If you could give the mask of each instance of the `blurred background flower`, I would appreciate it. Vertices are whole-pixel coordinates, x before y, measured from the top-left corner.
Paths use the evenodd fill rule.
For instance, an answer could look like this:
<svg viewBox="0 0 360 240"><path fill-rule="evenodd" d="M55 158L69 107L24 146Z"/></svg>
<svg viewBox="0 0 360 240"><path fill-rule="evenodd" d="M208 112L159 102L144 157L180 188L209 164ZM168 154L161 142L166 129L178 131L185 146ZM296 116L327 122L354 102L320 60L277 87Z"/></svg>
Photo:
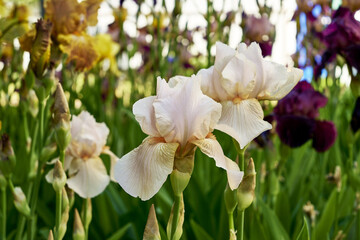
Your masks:
<svg viewBox="0 0 360 240"><path fill-rule="evenodd" d="M313 140L312 145L314 149L320 152L326 151L328 149L334 144L337 134L335 126L331 121L326 121L318 120L319 112L319 108L324 107L327 103L327 98L319 92L314 90L312 86L307 81L300 81L295 87L286 97L279 101L277 105L274 109L274 116L277 123L276 126L276 131L282 142L292 147L298 147L302 145L306 142L311 139Z"/></svg>

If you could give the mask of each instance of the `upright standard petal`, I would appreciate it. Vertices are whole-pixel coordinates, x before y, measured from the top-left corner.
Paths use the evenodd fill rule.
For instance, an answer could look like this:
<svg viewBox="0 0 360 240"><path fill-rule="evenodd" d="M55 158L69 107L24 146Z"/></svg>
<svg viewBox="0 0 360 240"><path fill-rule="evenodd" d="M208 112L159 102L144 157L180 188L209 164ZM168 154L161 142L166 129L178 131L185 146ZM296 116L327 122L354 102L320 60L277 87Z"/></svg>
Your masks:
<svg viewBox="0 0 360 240"><path fill-rule="evenodd" d="M248 46L244 43L240 43L237 48L237 55L240 56L245 56L246 59L251 62L256 66L256 71L255 86L253 91L249 98L253 98L257 96L254 94L262 90L261 89L263 85L265 74L266 74L264 70L265 70L263 64L264 60L262 56L260 47L257 42L253 42Z"/></svg>
<svg viewBox="0 0 360 240"><path fill-rule="evenodd" d="M280 64L268 61L263 61L264 69L266 74L264 80L263 85L261 89L258 93L255 93L257 99L268 100L278 100L286 96L295 86L300 80L304 72L300 69L291 67L287 68Z"/></svg>
<svg viewBox="0 0 360 240"><path fill-rule="evenodd" d="M67 181L69 188L73 189L77 194L83 198L92 198L98 195L103 192L109 183L110 179L108 175L105 167L101 159L97 157L91 158L85 160L81 159L74 159L71 163L70 169L74 168L78 170L73 176L70 176Z"/></svg>
<svg viewBox="0 0 360 240"><path fill-rule="evenodd" d="M86 111L82 111L79 116L73 116L71 123L71 130L72 140L69 146L69 149L75 156L82 157L81 155L85 155L88 157L99 156L102 150L106 143L107 137L109 133L109 129L107 127L104 123L97 123L95 119L91 114Z"/></svg>
<svg viewBox="0 0 360 240"><path fill-rule="evenodd" d="M216 42L216 54L214 66L217 71L220 72L221 72L229 61L235 56L236 52L234 49L225 44L220 42Z"/></svg>
<svg viewBox="0 0 360 240"><path fill-rule="evenodd" d="M138 100L133 106L133 113L135 116L135 118L139 123L143 132L151 136L157 137L161 137L158 131L157 130L155 122L155 117L153 104L155 99L156 99L156 96L151 96Z"/></svg>
<svg viewBox="0 0 360 240"><path fill-rule="evenodd" d="M114 170L115 179L128 194L134 197L139 197L143 200L147 200L154 196L159 190L165 181L167 177L173 170L174 159L175 153L179 145L178 143L165 143L159 138L152 138L150 137L145 139L141 145L124 156L116 163Z"/></svg>
<svg viewBox="0 0 360 240"><path fill-rule="evenodd" d="M225 169L227 172L228 181L229 185L232 190L236 189L239 185L243 177L244 173L240 171L240 170L237 164L233 161L225 156L220 145L216 139L210 138L205 138L207 139L195 140L190 143L192 143L199 147L202 152L215 160L216 166Z"/></svg>
<svg viewBox="0 0 360 240"><path fill-rule="evenodd" d="M256 82L255 83L256 73L256 66L242 55L240 55L231 59L223 70L222 73L222 78L220 78L221 85L228 94L227 100L231 100L234 98L239 97L242 99L248 99L249 95L254 89Z"/></svg>
<svg viewBox="0 0 360 240"><path fill-rule="evenodd" d="M169 95L162 93L162 89L169 90L167 84L166 82L161 81L160 84L165 86L161 87L158 93L158 98L154 100L154 108L157 128L161 136L165 138L166 142L178 142L183 148L190 139L201 139L205 138L207 134L213 130L220 117L221 111L221 105L202 93L200 87L200 83L193 76L183 83L172 88L170 90L173 93Z"/></svg>
<svg viewBox="0 0 360 240"><path fill-rule="evenodd" d="M251 141L256 137L263 132L272 128L271 124L263 120L264 114L260 104L256 99L247 99L235 104L231 101L222 102L222 114L220 119L218 123L215 128L221 131L226 133L235 139L239 143L241 148L243 148Z"/></svg>
<svg viewBox="0 0 360 240"><path fill-rule="evenodd" d="M211 67L207 69L201 69L196 75L196 76L199 82L200 80L201 85L201 89L204 94L210 97L216 101L219 101L220 99L218 93L216 92L216 88L214 85L213 76L214 66Z"/></svg>

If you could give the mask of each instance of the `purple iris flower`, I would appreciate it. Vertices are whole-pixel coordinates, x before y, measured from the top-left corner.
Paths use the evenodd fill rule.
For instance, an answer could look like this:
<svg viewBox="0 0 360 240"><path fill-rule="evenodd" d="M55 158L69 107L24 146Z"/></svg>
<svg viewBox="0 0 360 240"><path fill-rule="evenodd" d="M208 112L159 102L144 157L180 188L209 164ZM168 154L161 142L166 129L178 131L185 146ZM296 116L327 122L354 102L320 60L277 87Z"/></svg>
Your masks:
<svg viewBox="0 0 360 240"><path fill-rule="evenodd" d="M323 121L315 119L319 116L319 109L325 106L327 102L327 98L319 92L315 91L311 85L306 80L298 83L292 91L284 98L278 102L278 104L274 109L274 116L277 123L276 130L282 142L292 147L299 147L312 138L312 145L315 150L319 152L323 152L330 148L334 144L337 134L335 126L331 121Z"/></svg>
<svg viewBox="0 0 360 240"><path fill-rule="evenodd" d="M332 21L323 32L321 32L319 36L321 41L324 42L327 47L327 51L323 55L321 63L316 67L315 78L319 77L322 68L324 68L327 63L335 59L336 54L342 55L346 60L348 64L360 70L360 66L358 58L360 51L360 22L354 18L354 13L347 8L341 7L335 11L332 17Z"/></svg>
<svg viewBox="0 0 360 240"><path fill-rule="evenodd" d="M351 45L360 43L360 23L354 17L354 13L347 8L340 7L334 14L332 17L332 22L327 27L321 34L321 40L326 44L329 49L341 51Z"/></svg>

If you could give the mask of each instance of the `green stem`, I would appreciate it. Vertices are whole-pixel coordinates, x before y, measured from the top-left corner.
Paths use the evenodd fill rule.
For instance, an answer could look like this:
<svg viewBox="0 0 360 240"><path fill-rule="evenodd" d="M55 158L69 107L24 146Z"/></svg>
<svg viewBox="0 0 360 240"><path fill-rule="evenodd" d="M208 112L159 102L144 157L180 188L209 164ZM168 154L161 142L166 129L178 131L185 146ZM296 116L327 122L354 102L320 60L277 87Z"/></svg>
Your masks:
<svg viewBox="0 0 360 240"><path fill-rule="evenodd" d="M358 209L357 212L357 228L356 226L357 232L357 239L360 239L360 209Z"/></svg>
<svg viewBox="0 0 360 240"><path fill-rule="evenodd" d="M56 191L56 209L55 224L56 222L55 229L55 238L56 240L60 240L59 230L61 221L62 213L62 191L58 191L57 193ZM60 153L60 162L63 164L65 157L65 151L61 150Z"/></svg>
<svg viewBox="0 0 360 240"><path fill-rule="evenodd" d="M35 219L35 214L37 205L39 189L42 175L41 173L41 169L42 167L40 162L39 161L40 155L41 157L41 151L43 146L43 142L44 120L44 112L46 101L41 101L40 103L39 116L39 121L40 125L38 131L39 129L38 148L38 165L36 177L34 187L30 204L31 208L31 217L28 222L28 237L27 235L28 240L32 240L33 239L36 228Z"/></svg>
<svg viewBox="0 0 360 240"><path fill-rule="evenodd" d="M87 223L88 219L87 221L88 215L87 217L88 207L88 200L89 199L85 198L83 203L84 205L83 219L83 223L85 232L85 240L89 239L88 238L88 234L89 224Z"/></svg>
<svg viewBox="0 0 360 240"><path fill-rule="evenodd" d="M14 193L15 192L13 183L10 177L8 180L8 182L11 193Z"/></svg>
<svg viewBox="0 0 360 240"><path fill-rule="evenodd" d="M234 210L235 210L238 203L237 200L237 190L231 190L229 186L229 184L227 184L224 194L225 206L227 211L229 224L229 229L230 239L233 239L234 237L235 230L234 223Z"/></svg>
<svg viewBox="0 0 360 240"><path fill-rule="evenodd" d="M237 235L239 240L243 240L244 232L244 218L245 210L238 210L238 220ZM245 161L244 156L246 148L245 146L243 149L237 148L238 152L239 160L239 166L241 171L245 171Z"/></svg>
<svg viewBox="0 0 360 240"><path fill-rule="evenodd" d="M30 137L28 123L27 116L27 112L25 106L23 110L24 111L23 114L23 123L25 138L27 147L26 145L27 152L28 150L29 152L28 144L27 146L28 142L28 141Z"/></svg>
<svg viewBox="0 0 360 240"><path fill-rule="evenodd" d="M6 239L6 216L7 218L6 213L6 187L4 187L1 189L2 193L2 223L1 230L2 234L1 235L2 239Z"/></svg>
<svg viewBox="0 0 360 240"><path fill-rule="evenodd" d="M244 239L243 235L244 237L244 216L245 210L241 211L238 211L238 229L237 227L238 235L238 240L242 240Z"/></svg>
<svg viewBox="0 0 360 240"><path fill-rule="evenodd" d="M334 224L335 222L334 230L334 234L337 235L338 233L338 213L339 199L340 191L337 191L336 196L336 200L335 200L336 202L335 209Z"/></svg>
<svg viewBox="0 0 360 240"><path fill-rule="evenodd" d="M57 193L56 191L56 216L55 223L56 221L55 230L55 240L59 240L60 239L59 230L60 225L61 221L62 205L62 191L58 191Z"/></svg>
<svg viewBox="0 0 360 240"><path fill-rule="evenodd" d="M33 157L32 157L35 150L36 143L38 131L39 124L40 123L36 122L35 127L32 134L31 143L30 152L28 156L28 159L30 159L29 167L31 168L36 164L32 163L34 162ZM18 222L17 232L16 233L15 240L21 240L23 235L23 231L25 226L26 219L25 216L21 215ZM33 182L31 181L30 180L29 185L27 191L26 197L28 200L31 199L31 195L33 187ZM29 179L30 174L29 172L28 179Z"/></svg>
<svg viewBox="0 0 360 240"><path fill-rule="evenodd" d="M229 227L230 235L232 231L235 231L234 223L233 210L231 213L229 211L228 215L229 223Z"/></svg>
<svg viewBox="0 0 360 240"><path fill-rule="evenodd" d="M61 163L63 164L64 163L65 155L65 151L60 151L60 158L59 158Z"/></svg>
<svg viewBox="0 0 360 240"><path fill-rule="evenodd" d="M208 57L207 62L208 66L206 67L210 67L211 65L211 44L210 33L211 29L210 12L210 4L211 4L210 0L207 0L207 11L206 15L207 27L206 31L207 45L207 53Z"/></svg>
<svg viewBox="0 0 360 240"><path fill-rule="evenodd" d="M177 227L179 219L180 211L180 209L181 195L177 196L176 195L174 201L173 216L171 230L171 235L170 240L172 240L174 237Z"/></svg>

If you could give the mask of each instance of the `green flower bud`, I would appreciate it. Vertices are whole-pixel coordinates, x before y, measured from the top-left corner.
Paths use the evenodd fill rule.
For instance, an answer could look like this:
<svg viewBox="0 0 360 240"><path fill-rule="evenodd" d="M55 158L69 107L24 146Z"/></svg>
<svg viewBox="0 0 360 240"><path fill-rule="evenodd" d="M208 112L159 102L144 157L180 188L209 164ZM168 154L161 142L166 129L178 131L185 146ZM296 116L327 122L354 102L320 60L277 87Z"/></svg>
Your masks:
<svg viewBox="0 0 360 240"><path fill-rule="evenodd" d="M55 133L56 141L59 147L60 151L65 151L66 147L67 147L71 140L70 127L70 113L67 101L64 92L60 83L57 83L57 87L55 93L55 99L54 104L52 109L53 115L53 122L55 126Z"/></svg>
<svg viewBox="0 0 360 240"><path fill-rule="evenodd" d="M66 187L62 188L62 211L66 211L64 210L70 206L69 203L69 199L65 188Z"/></svg>
<svg viewBox="0 0 360 240"><path fill-rule="evenodd" d="M180 213L178 217L180 217L179 218L175 232L174 236L173 236L172 240L178 240L181 238L183 231L184 216L185 212L184 207L183 195L181 193L181 198L179 211ZM167 235L170 240L171 233L171 230L173 218L174 212L174 205L173 205L169 219L167 226Z"/></svg>
<svg viewBox="0 0 360 240"><path fill-rule="evenodd" d="M245 174L245 175L241 182L237 191L238 207L238 211L242 211L249 207L253 201L255 196L256 176L255 168L254 163L252 158L250 158Z"/></svg>
<svg viewBox="0 0 360 240"><path fill-rule="evenodd" d="M53 172L53 182L52 184L55 191L58 192L62 191L66 183L67 177L66 179L66 175L63 169L62 163L58 160L55 163L54 169Z"/></svg>
<svg viewBox="0 0 360 240"><path fill-rule="evenodd" d="M65 189L67 193L67 196L69 200L69 208L71 209L73 207L75 199L74 191L66 186Z"/></svg>
<svg viewBox="0 0 360 240"><path fill-rule="evenodd" d="M14 168L16 164L16 160L15 155L13 149L11 145L11 142L8 135L4 133L1 137L0 142L0 170L5 177L7 177L12 173Z"/></svg>
<svg viewBox="0 0 360 240"><path fill-rule="evenodd" d="M74 220L73 235L73 239L76 240L84 240L85 238L85 233L83 225L77 209L75 209Z"/></svg>
<svg viewBox="0 0 360 240"><path fill-rule="evenodd" d="M238 203L237 202L237 191L235 190L231 190L229 186L229 184L228 183L224 192L225 205L228 213L233 213L233 212L236 207Z"/></svg>
<svg viewBox="0 0 360 240"><path fill-rule="evenodd" d="M14 200L14 204L17 210L21 213L27 217L30 217L30 209L26 200L26 197L23 192L21 188L19 187L15 187L12 192Z"/></svg>
<svg viewBox="0 0 360 240"><path fill-rule="evenodd" d="M43 19L39 19L37 23L36 24L36 35L31 49L30 58L30 66L33 71L37 77L41 78L43 74L49 63L50 55L50 50L51 42L50 35L51 37L52 23L48 20L44 21Z"/></svg>
<svg viewBox="0 0 360 240"><path fill-rule="evenodd" d="M69 209L70 211L69 207L66 207L63 211L62 213L61 220L59 227L59 233L58 231L59 239L63 239L63 238L65 235L67 228L67 224L69 217Z"/></svg>
<svg viewBox="0 0 360 240"><path fill-rule="evenodd" d="M180 157L176 156L174 160L174 169L170 176L171 183L175 196L180 196L188 184L193 170L194 164L194 156L195 148L194 148L190 150L185 157Z"/></svg>
<svg viewBox="0 0 360 240"><path fill-rule="evenodd" d="M147 221L144 232L143 239L144 240L161 240L158 223L156 216L155 207L154 209L154 204L152 204L150 209Z"/></svg>
<svg viewBox="0 0 360 240"><path fill-rule="evenodd" d="M48 240L54 240L53 234L52 230L49 231Z"/></svg>
<svg viewBox="0 0 360 240"><path fill-rule="evenodd" d="M173 191L175 196L180 196L185 189L188 184L191 177L191 174L181 172L175 169L174 169L170 176L171 183Z"/></svg>
<svg viewBox="0 0 360 240"><path fill-rule="evenodd" d="M43 148L42 148L41 152L40 159L41 162L45 162L49 160L52 155L56 152L57 148L57 147L55 143L52 143L48 145Z"/></svg>
<svg viewBox="0 0 360 240"><path fill-rule="evenodd" d="M55 74L55 70L50 70L52 71L48 71L41 79L36 82L37 84L35 90L36 94L38 98L39 102L43 102L48 98L54 87L56 83Z"/></svg>
<svg viewBox="0 0 360 240"><path fill-rule="evenodd" d="M55 127L55 138L60 151L65 151L67 147L71 140L70 125L70 123L65 121L66 120L60 120L60 122Z"/></svg>

